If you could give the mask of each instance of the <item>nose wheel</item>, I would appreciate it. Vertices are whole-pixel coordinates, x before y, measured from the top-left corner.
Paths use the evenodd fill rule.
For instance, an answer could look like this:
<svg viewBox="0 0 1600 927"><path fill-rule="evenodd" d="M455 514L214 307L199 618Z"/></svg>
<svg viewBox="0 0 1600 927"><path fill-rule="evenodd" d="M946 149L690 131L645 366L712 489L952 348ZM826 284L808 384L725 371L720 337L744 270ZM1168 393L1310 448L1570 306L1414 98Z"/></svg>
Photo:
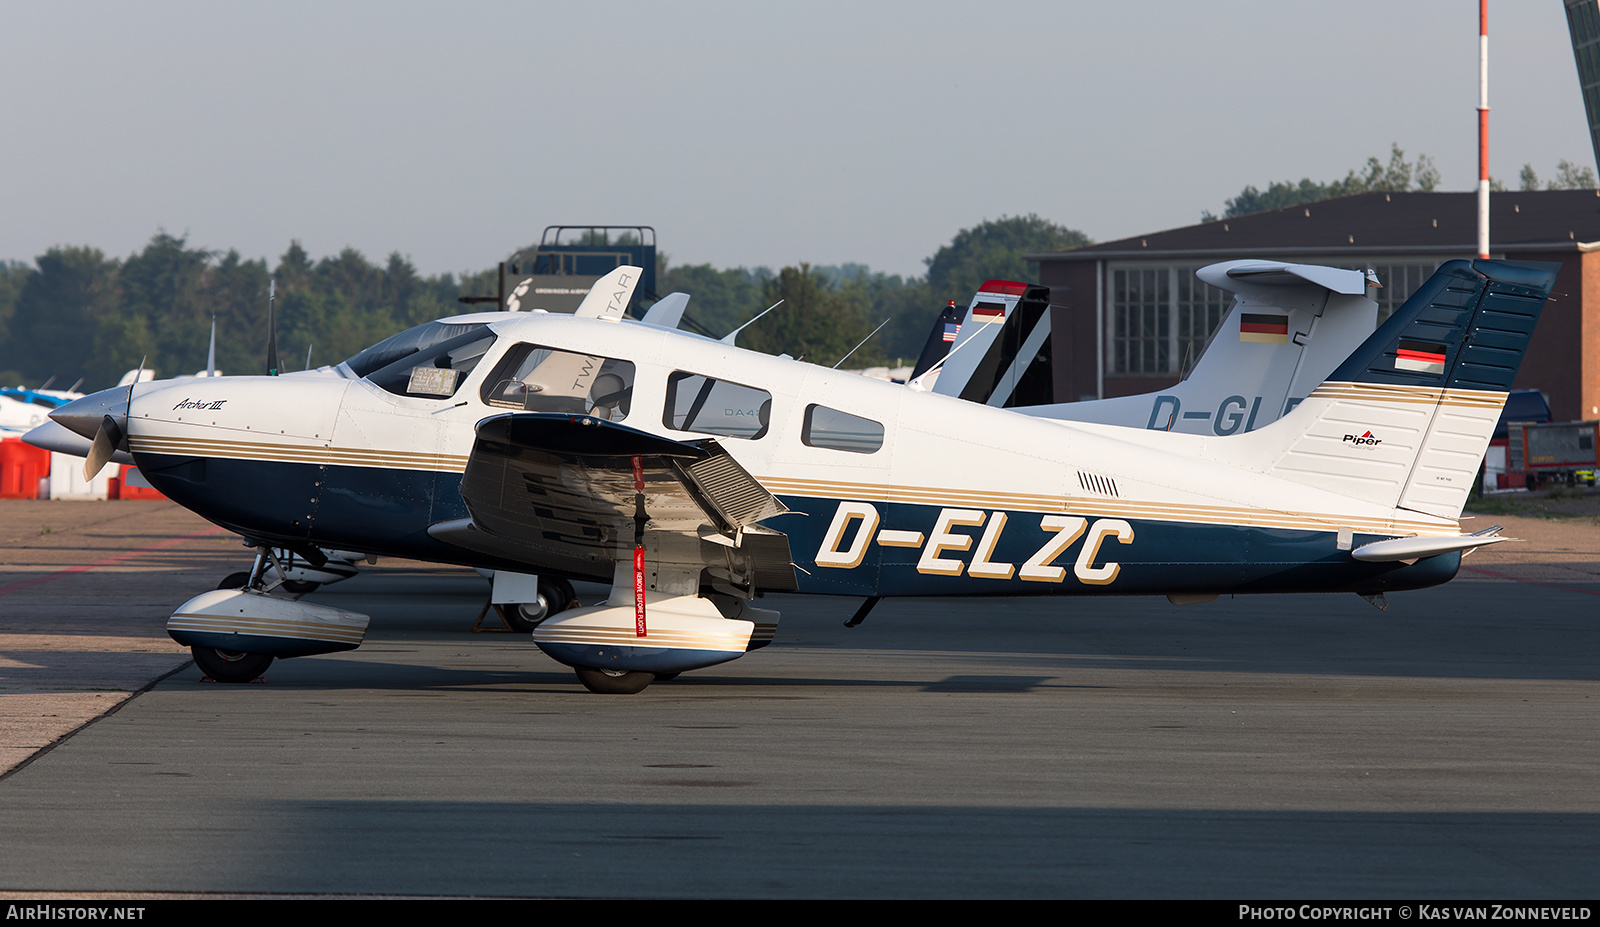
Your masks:
<svg viewBox="0 0 1600 927"><path fill-rule="evenodd" d="M639 671L624 671L582 666L574 667L578 679L589 691L599 694L636 694L650 685L657 678L654 673Z"/></svg>
<svg viewBox="0 0 1600 927"><path fill-rule="evenodd" d="M210 678L221 683L248 683L260 677L275 658L269 654L227 650L211 647L191 646L191 652L196 665Z"/></svg>

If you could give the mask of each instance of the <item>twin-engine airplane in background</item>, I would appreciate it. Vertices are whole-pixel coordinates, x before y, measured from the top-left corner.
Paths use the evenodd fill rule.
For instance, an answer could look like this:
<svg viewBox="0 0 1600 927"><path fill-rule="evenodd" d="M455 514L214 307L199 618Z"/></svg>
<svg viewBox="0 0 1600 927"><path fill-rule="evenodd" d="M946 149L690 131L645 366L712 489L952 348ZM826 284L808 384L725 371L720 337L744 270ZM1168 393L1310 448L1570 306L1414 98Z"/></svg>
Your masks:
<svg viewBox="0 0 1600 927"><path fill-rule="evenodd" d="M728 661L770 641L779 615L753 604L762 593L794 591L867 597L855 620L880 596L1164 594L1183 604L1235 593L1352 591L1371 598L1448 581L1465 551L1501 540L1490 532L1462 536L1456 522L1558 266L1456 261L1446 264L1324 381L1276 422L1246 433L1202 435L1035 417L778 358L622 317L628 268L602 281L577 315L490 313L428 324L374 346L327 374L137 385L82 398L54 416L107 452L125 444L151 483L175 501L244 536L313 557L320 547L612 582L606 603L562 611L537 625L534 641L595 691L637 692L656 679ZM178 609L168 628L214 679L245 682L274 658L351 649L363 640L368 616L263 594L255 588L204 593Z"/></svg>

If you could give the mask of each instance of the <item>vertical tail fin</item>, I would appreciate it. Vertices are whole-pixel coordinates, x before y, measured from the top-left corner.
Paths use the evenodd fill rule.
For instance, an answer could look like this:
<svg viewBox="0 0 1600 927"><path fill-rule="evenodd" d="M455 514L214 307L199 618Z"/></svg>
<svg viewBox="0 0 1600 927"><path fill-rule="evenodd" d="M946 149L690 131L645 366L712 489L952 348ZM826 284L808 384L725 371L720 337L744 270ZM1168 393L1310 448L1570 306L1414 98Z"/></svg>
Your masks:
<svg viewBox="0 0 1600 927"><path fill-rule="evenodd" d="M931 391L997 407L1040 404L1051 397L1049 288L1015 281L991 280L983 283L965 314L954 344L950 345L950 356Z"/></svg>
<svg viewBox="0 0 1600 927"><path fill-rule="evenodd" d="M936 320L916 363L912 370L910 380L919 377L941 361L947 356L958 335L966 310L956 306L952 298Z"/></svg>
<svg viewBox="0 0 1600 927"><path fill-rule="evenodd" d="M1560 264L1519 264L1479 260L1447 262L1289 416L1221 451L1236 462L1366 501L1447 518L1457 518L1471 489L1505 398L1511 387Z"/></svg>

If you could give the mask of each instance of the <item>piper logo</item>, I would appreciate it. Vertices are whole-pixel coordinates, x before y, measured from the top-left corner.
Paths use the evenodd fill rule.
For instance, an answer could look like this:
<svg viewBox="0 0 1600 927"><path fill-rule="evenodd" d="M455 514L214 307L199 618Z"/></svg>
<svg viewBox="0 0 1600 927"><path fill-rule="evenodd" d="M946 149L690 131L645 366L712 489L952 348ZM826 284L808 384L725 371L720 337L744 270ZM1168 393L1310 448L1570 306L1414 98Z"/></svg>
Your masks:
<svg viewBox="0 0 1600 927"><path fill-rule="evenodd" d="M1343 443L1374 446L1382 443L1381 440L1375 437L1369 429L1368 431L1361 435L1344 434L1343 439Z"/></svg>

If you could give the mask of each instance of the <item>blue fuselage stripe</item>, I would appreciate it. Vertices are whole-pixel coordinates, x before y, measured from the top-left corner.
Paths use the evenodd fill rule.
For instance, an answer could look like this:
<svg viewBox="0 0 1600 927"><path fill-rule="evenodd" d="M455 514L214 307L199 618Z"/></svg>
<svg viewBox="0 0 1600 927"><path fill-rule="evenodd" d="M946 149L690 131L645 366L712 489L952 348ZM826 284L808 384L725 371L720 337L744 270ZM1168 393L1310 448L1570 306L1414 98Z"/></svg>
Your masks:
<svg viewBox="0 0 1600 927"><path fill-rule="evenodd" d="M1085 531L1043 566L1061 571L1061 581L1030 581L1020 576L1026 563L1057 538L1040 513L1009 511L986 562L1015 568L1010 577L972 575L970 568L997 510L982 510L983 524L949 526L946 548L931 553L945 572L930 572L924 560L944 508L929 504L873 503L879 522L875 528L922 535L917 547L893 546L868 538L858 565L846 568L815 564L829 542L834 551L850 549L863 522L851 522L837 539L827 537L839 502L829 498L785 496L781 500L793 511L765 523L787 534L801 592L861 596L984 595L1069 595L1350 591L1369 593L1427 587L1450 580L1459 567L1460 554L1436 556L1414 563L1361 563L1336 546L1335 532L1107 517L1083 513ZM530 570L530 565L498 559L438 541L427 534L429 524L469 517L459 491L460 473L137 453L142 474L163 494L222 526L256 539L490 568ZM1084 547L1099 537L1099 547L1085 563ZM1357 534L1353 546L1388 537ZM1131 538L1125 542L1116 531L1124 524Z"/></svg>

